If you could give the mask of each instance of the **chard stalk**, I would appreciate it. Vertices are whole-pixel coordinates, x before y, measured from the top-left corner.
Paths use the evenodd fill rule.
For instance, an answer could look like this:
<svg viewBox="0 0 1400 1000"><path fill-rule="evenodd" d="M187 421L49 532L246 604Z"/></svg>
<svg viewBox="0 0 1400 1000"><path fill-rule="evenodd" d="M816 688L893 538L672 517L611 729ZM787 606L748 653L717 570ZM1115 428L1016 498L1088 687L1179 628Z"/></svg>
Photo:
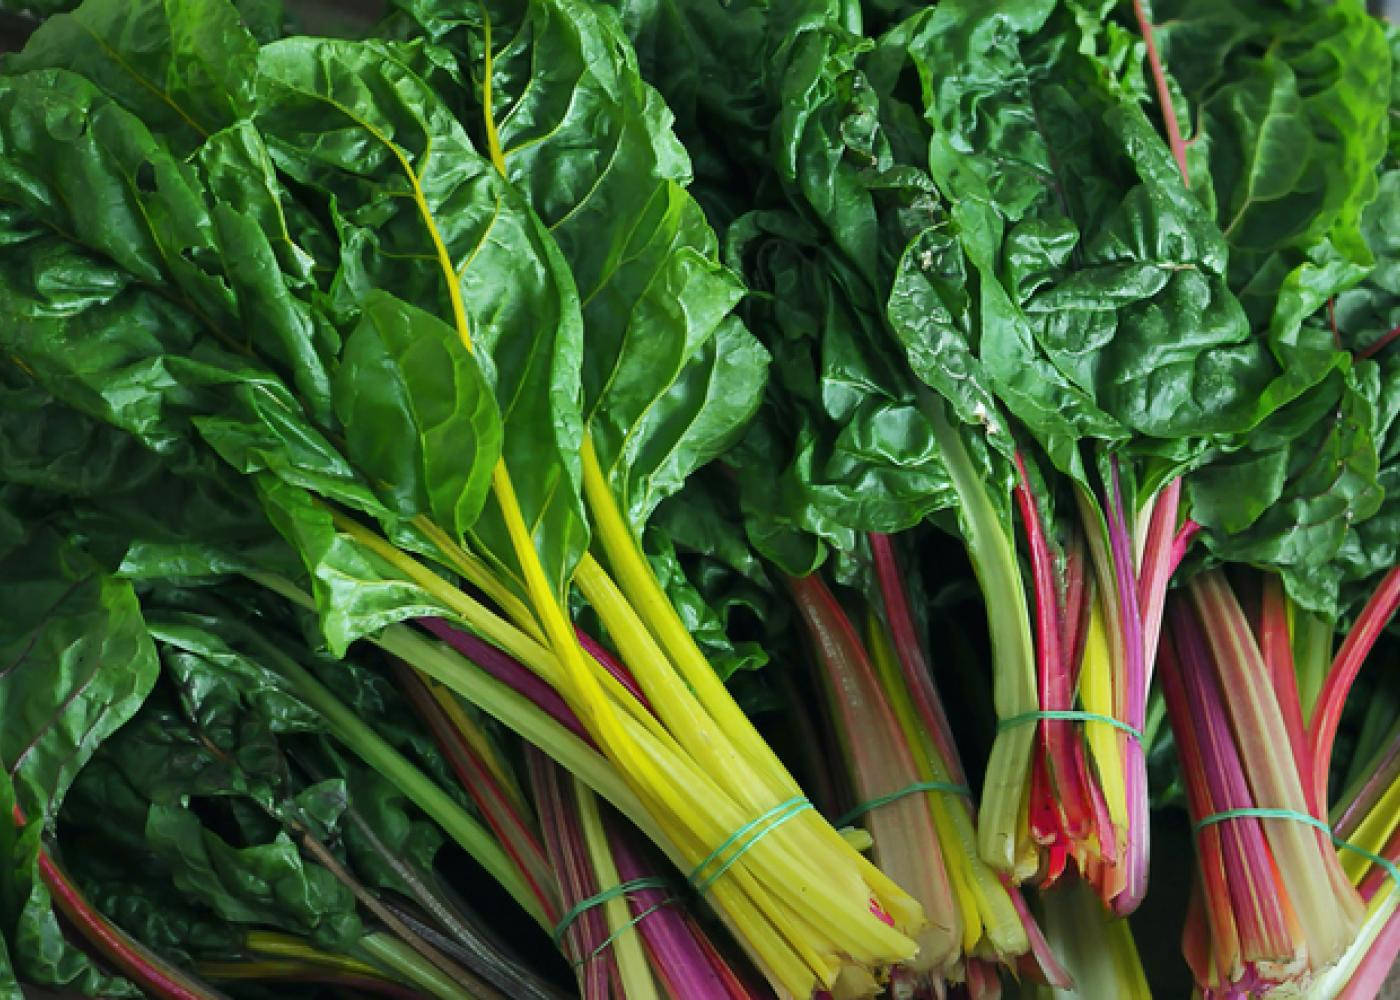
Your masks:
<svg viewBox="0 0 1400 1000"><path fill-rule="evenodd" d="M231 961L197 961L194 967L201 976L218 981L255 981L259 983L303 983L337 988L352 994L388 997L392 1000L421 1000L422 993L397 981L383 978L377 969L370 975L341 972L314 963L285 959L263 959Z"/></svg>
<svg viewBox="0 0 1400 1000"><path fill-rule="evenodd" d="M1333 966L1322 973L1305 1000L1372 1000L1381 995L1387 982L1391 979L1400 951L1400 891L1392 881L1388 881L1390 889L1371 898L1359 932L1341 959Z"/></svg>
<svg viewBox="0 0 1400 1000"><path fill-rule="evenodd" d="M872 802L922 780L909 745L851 623L819 576L814 574L803 578L788 578L788 585L811 639L850 773L854 789L861 802ZM916 937L921 951L909 966L915 973L947 975L959 956L963 942L964 910L957 904L927 796L945 793L929 792L900 797L870 810L861 819L873 838L875 857L883 871L912 891L931 919L930 926Z"/></svg>
<svg viewBox="0 0 1400 1000"><path fill-rule="evenodd" d="M992 647L995 705L999 720L1037 711L1035 660L1027 600L1013 544L986 493L986 488L954 428L949 424L943 402L928 392L920 392L921 408L930 421L939 450L958 496L965 543L984 598ZM1020 726L998 731L988 763L978 818L979 852L989 864L1019 880L1033 874L1037 866L1036 851L1021 820L1035 736L1034 727Z"/></svg>
<svg viewBox="0 0 1400 1000"><path fill-rule="evenodd" d="M1400 605L1400 565L1389 571L1378 585L1343 642L1322 686L1311 721L1309 740L1311 755L1313 792L1319 804L1327 802L1327 784L1332 748L1345 699L1365 659L1388 622Z"/></svg>
<svg viewBox="0 0 1400 1000"><path fill-rule="evenodd" d="M668 889L650 888L628 893L633 919L648 914L636 924L667 995L675 1000L757 1000L757 996L748 989L679 907L668 903ZM646 862L634 846L631 837L615 822L605 822L609 845L620 879L627 881L657 875L659 870Z"/></svg>
<svg viewBox="0 0 1400 1000"><path fill-rule="evenodd" d="M1146 721L1148 670L1133 543L1128 528L1118 460L1116 456L1111 459L1110 500L1108 511L1108 531L1119 604L1123 646L1121 686L1115 714L1140 733ZM1125 761L1126 797L1129 810L1123 888L1111 899L1114 912L1122 916L1135 910L1145 894L1147 886L1150 833L1145 749L1139 739L1122 732L1120 740Z"/></svg>
<svg viewBox="0 0 1400 1000"><path fill-rule="evenodd" d="M1073 985L1038 988L1036 994L1048 1000L1099 1000L1112 997L1116 1000L1151 1000L1151 994L1131 932L1125 919L1110 919L1087 884L1070 879L1042 895L1047 939L1056 954L1062 957Z"/></svg>
<svg viewBox="0 0 1400 1000"><path fill-rule="evenodd" d="M542 927L549 923L539 899L500 845L473 817L330 692L307 670L265 638L250 630L249 638L264 654L269 665L290 683L294 691L324 718L332 733L367 764L395 784L506 889L519 905Z"/></svg>
<svg viewBox="0 0 1400 1000"><path fill-rule="evenodd" d="M392 932L396 938L442 975L450 985L450 992L439 994L446 1000L454 998L471 998L475 1000L505 1000L504 996L493 987L461 966L417 935L360 883L319 840L304 828L294 828L304 848L323 867L352 892L356 899Z"/></svg>
<svg viewBox="0 0 1400 1000"><path fill-rule="evenodd" d="M1018 451L1014 456L1018 474L1015 496L1022 518L1031 559L1036 612L1037 665L1040 709L1053 711L1071 710L1074 698L1073 667L1063 648L1067 630L1067 604L1057 583L1054 562L1022 457ZM1038 811L1054 821L1036 838L1042 842L1061 846L1061 838L1068 841L1065 848L1088 840L1092 829L1094 813L1089 802L1088 778L1074 749L1080 742L1076 724L1065 720L1040 719L1036 724L1043 755L1043 790L1036 796L1046 804Z"/></svg>
<svg viewBox="0 0 1400 1000"><path fill-rule="evenodd" d="M791 929L787 940L800 945L819 982L830 983L845 962L821 958L811 947L832 948L831 955L845 954L859 967L881 964L874 956L908 958L914 947L902 931L921 927L924 917L917 903L877 868L856 853L814 810L805 810L756 841L731 872L768 871L775 881L765 881L772 900L746 893L748 899L762 907L768 920ZM625 604L645 628L639 631L630 624L624 631L635 639L640 650L642 632L650 632L666 658L659 662L664 675L667 661L703 711L745 766L716 776L728 784L747 774L756 774L759 783L733 784L710 803L715 810L731 801L748 802L748 808L722 823L719 832L700 836L701 845L719 844L760 811L801 793L796 784L725 688L662 590L616 503L591 442L586 436L582 453L584 492L603 550L616 577L621 601L607 603L620 624ZM634 661L625 651L622 656L660 712L691 709L683 697L668 710L656 698L670 686L669 680L652 690L644 673L657 672L655 660ZM753 905L736 912L739 896L726 906L721 893L729 879L722 879L709 890L722 910L748 923ZM601 575L593 574L585 557L578 579L602 594ZM758 928L750 926L739 938L747 942Z"/></svg>
<svg viewBox="0 0 1400 1000"><path fill-rule="evenodd" d="M1288 600L1280 580L1275 574L1264 577L1258 626L1260 651L1269 672L1273 689L1277 697L1295 762L1303 775L1311 773L1311 750L1307 742L1288 625ZM1317 800L1315 787L1305 782L1310 814L1320 819L1325 818L1325 801Z"/></svg>
<svg viewBox="0 0 1400 1000"><path fill-rule="evenodd" d="M577 717L555 690L511 656L462 629L456 627L442 619L420 619L417 623L489 675L527 698L551 718L580 739L592 745L591 738Z"/></svg>
<svg viewBox="0 0 1400 1000"><path fill-rule="evenodd" d="M904 684L929 738L933 740L940 758L948 768L951 780L965 784L966 778L943 704L915 628L901 569L889 536L871 532L868 538L874 560L883 609Z"/></svg>
<svg viewBox="0 0 1400 1000"><path fill-rule="evenodd" d="M938 834L941 851L964 923L963 955L984 954L989 944L999 961L1010 962L1030 948L1026 929L1010 897L1014 893L977 854L970 795L955 795L944 792L927 792L927 800ZM920 780L953 784L965 783L959 761L947 762L917 713L879 619L872 612L868 626L868 648L883 690L898 720L906 742L914 753Z"/></svg>
<svg viewBox="0 0 1400 1000"><path fill-rule="evenodd" d="M662 994L658 989L643 947L643 938L634 924L630 900L624 895L612 899L602 905L611 941L607 946L612 952L621 985L621 993L629 1000L661 1000ZM600 891L615 887L622 881L612 854L596 798L579 781L571 780L583 840Z"/></svg>
<svg viewBox="0 0 1400 1000"><path fill-rule="evenodd" d="M392 971L424 992L441 1000L479 1000L498 995L493 989L488 993L466 992L450 977L398 938L385 932L376 932L363 936L358 943L359 950L377 964Z"/></svg>
<svg viewBox="0 0 1400 1000"><path fill-rule="evenodd" d="M1222 690L1232 692L1226 707L1238 742L1238 758L1249 777L1250 788L1259 804L1306 814L1308 810L1300 772L1291 758L1283 716L1269 683L1269 674L1247 622L1223 575L1217 570L1195 576L1187 589L1209 647ZM1302 926L1308 963L1315 971L1323 968L1342 953L1362 916L1362 902L1347 885L1329 840L1320 831L1288 819L1263 819L1262 824L1292 911Z"/></svg>
<svg viewBox="0 0 1400 1000"><path fill-rule="evenodd" d="M226 1000L225 995L171 965L121 929L93 906L42 846L37 854L40 877L58 909L89 945L110 962L130 981L158 1000ZM16 804L13 810L13 820L18 827L25 825L24 814Z"/></svg>
<svg viewBox="0 0 1400 1000"><path fill-rule="evenodd" d="M1201 828L1197 837L1197 853L1217 980L1203 980L1214 985L1238 984L1259 973L1271 982L1297 976L1306 958L1274 872L1276 865L1261 819L1242 818ZM1198 821L1216 813L1258 805L1249 787L1225 711L1220 684L1209 662L1210 654L1189 609L1179 606L1172 608L1172 637L1162 645L1162 687L1175 733L1192 819Z"/></svg>
<svg viewBox="0 0 1400 1000"><path fill-rule="evenodd" d="M601 887L596 873L590 862L575 798L569 794L567 776L539 752L526 747L527 764L547 850L559 880L564 904L570 908L598 894ZM559 943L574 967L582 1000L607 1000L616 974L614 953L601 947L608 934L608 920L600 907L594 906L582 911L567 926Z"/></svg>
<svg viewBox="0 0 1400 1000"><path fill-rule="evenodd" d="M1349 840L1364 816L1374 808L1377 801L1392 784L1400 779L1400 719L1397 719L1385 744L1369 761L1363 761L1359 776L1350 788L1345 791L1333 812L1333 827L1338 836Z"/></svg>
<svg viewBox="0 0 1400 1000"><path fill-rule="evenodd" d="M552 925L560 915L557 883L530 821L516 810L508 795L498 785L485 763L475 753L421 678L400 662L396 663L400 686L431 734L464 788L536 900L547 922Z"/></svg>

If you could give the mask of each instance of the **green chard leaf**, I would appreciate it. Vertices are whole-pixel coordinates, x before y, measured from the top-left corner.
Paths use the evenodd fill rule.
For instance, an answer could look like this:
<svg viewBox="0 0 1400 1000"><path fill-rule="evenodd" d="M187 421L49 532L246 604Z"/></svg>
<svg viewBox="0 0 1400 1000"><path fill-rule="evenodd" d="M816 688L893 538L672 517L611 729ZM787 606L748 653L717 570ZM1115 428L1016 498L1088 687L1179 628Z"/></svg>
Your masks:
<svg viewBox="0 0 1400 1000"><path fill-rule="evenodd" d="M0 875L0 931L16 973L30 983L132 995L131 987L103 976L80 951L66 941L38 869L38 852L72 782L99 746L136 711L154 684L158 664L131 585L114 579L88 556L46 528L34 527L23 537L13 538L0 558L0 589L8 612L0 632L0 660L7 665L0 677L0 805L5 809L1 838L9 860ZM12 821L17 808L27 819L21 828Z"/></svg>
<svg viewBox="0 0 1400 1000"><path fill-rule="evenodd" d="M412 53L392 44L294 38L261 49L258 123L280 171L334 203L343 247L330 298L341 322L354 320L372 289L386 289L452 323L459 338L470 342L495 393L503 428L503 454L547 572L560 591L588 538L579 495L578 453L582 430L579 408L580 327L577 292L554 243L514 188L480 155L441 99L401 60ZM497 508L488 505L472 533L506 567L513 565L512 550Z"/></svg>
<svg viewBox="0 0 1400 1000"><path fill-rule="evenodd" d="M728 234L727 259L744 270L757 293L745 307L749 323L771 347L774 358L770 397L743 442L725 458L734 467L751 539L765 555L793 574L809 572L822 557L791 533L811 533L842 550L850 549L861 530L898 531L953 503L951 492L927 419L919 409L916 390L881 323L879 305L860 276L824 243L818 230L789 213L756 212L737 221Z"/></svg>
<svg viewBox="0 0 1400 1000"><path fill-rule="evenodd" d="M456 79L474 79L474 89L455 102L464 127L471 133L494 132L506 175L529 201L567 261L580 295L584 337L582 385L586 425L624 512L637 532L659 500L677 489L688 474L730 442L756 405L767 359L762 347L729 315L744 290L736 277L719 263L715 235L684 186L690 182L690 160L671 130L672 116L656 91L642 81L634 55L612 10L576 0L523 0L464 9L431 3L405 4L430 38L446 43L458 58L458 74L434 78L440 90L453 95ZM484 78L487 29L492 39L491 79Z"/></svg>
<svg viewBox="0 0 1400 1000"><path fill-rule="evenodd" d="M61 68L81 74L144 121L151 130L167 137L174 151L185 154L214 133L249 115L253 108L257 44L241 22L239 10L227 0L87 0L71 12L49 18L32 34L23 51L6 60L9 72Z"/></svg>
<svg viewBox="0 0 1400 1000"><path fill-rule="evenodd" d="M452 328L430 314L378 290L363 299L361 321L347 340L335 383L337 414L346 431L346 453L366 475L383 482L396 511L406 516L428 510L438 524L460 539L475 524L489 493L491 473L501 454L501 418L481 367Z"/></svg>
<svg viewBox="0 0 1400 1000"><path fill-rule="evenodd" d="M1207 153L1206 171L1192 180L1225 233L1231 249L1229 279L1256 326L1286 340L1331 295L1356 283L1372 263L1360 229L1362 211L1376 193L1375 170L1386 149L1391 65L1384 29L1356 0L1332 4L1306 3L1295 9L1256 2L1224 5L1195 0L1164 0L1153 5L1164 60L1191 106L1197 127L1193 143Z"/></svg>

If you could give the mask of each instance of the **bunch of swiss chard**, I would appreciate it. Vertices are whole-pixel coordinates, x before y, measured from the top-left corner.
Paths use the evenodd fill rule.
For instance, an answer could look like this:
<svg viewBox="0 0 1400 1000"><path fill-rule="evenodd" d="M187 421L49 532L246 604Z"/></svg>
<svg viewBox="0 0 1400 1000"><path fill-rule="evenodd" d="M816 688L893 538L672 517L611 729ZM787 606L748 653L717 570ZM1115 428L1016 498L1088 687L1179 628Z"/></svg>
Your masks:
<svg viewBox="0 0 1400 1000"><path fill-rule="evenodd" d="M978 816L982 856L1004 871L1052 883L1071 858L1116 913L1132 911L1147 887L1148 799L1143 758L1149 688L1169 579L1198 538L1205 545L1191 563L1239 560L1277 572L1299 618L1317 615L1324 636L1394 564L1395 333L1387 228L1396 204L1386 173L1392 61L1384 30L1356 4L1303 4L1289 11L1253 5L942 4L928 11L883 4L768 3L725 16L699 2L679 5L689 36L682 43L642 5L622 7L659 86L681 113L682 136L722 149L698 194L726 229L729 258L757 290L745 315L774 355L773 379L753 429L725 460L737 469L749 540L790 572L805 573L834 552L840 574L860 574L859 533L900 531L930 517L964 537L986 599L1001 721ZM703 70L677 73L661 53L677 43ZM1339 954L1314 948L1314 971ZM735 197L735 174L755 196Z"/></svg>
<svg viewBox="0 0 1400 1000"><path fill-rule="evenodd" d="M69 526L107 547L124 578L158 584L210 582L235 574L317 614L320 638L334 658L364 638L527 737L617 807L691 879L774 987L795 996L834 986L848 996L874 993L887 964L913 957L922 908L820 818L726 690L641 553L637 533L657 501L730 440L755 406L768 355L730 312L744 289L718 260L716 238L685 186L690 168L659 95L644 83L614 15L587 3L533 3L438 10L408 4L375 41L287 38L260 45L224 0L138 4L94 0L43 24L0 80L5 353L16 390L52 397L56 423L76 413L119 437L142 461L64 477L63 443L37 433L38 460L25 485L73 497ZM469 660L449 641L455 626L493 652ZM528 913L538 909L523 881L499 874ZM576 629L576 616L606 639L601 647Z"/></svg>
<svg viewBox="0 0 1400 1000"><path fill-rule="evenodd" d="M12 644L50 643L45 673L0 672L17 865L0 898L11 979L98 991L128 988L59 938L54 905L132 981L161 996L209 996L206 980L310 980L386 995L550 991L425 876L438 839L454 840L560 946L586 998L761 994L696 924L631 836L636 827L689 882L779 996L1000 992L999 963L1083 996L1147 993L1125 924L1149 888L1148 756L1169 713L1199 849L1199 883L1185 934L1188 962L1205 991L1364 996L1399 941L1394 739L1369 722L1356 746L1378 769L1369 780L1330 753L1343 701L1397 594L1400 374L1392 37L1355 2L1242 2L771 0L397 2L366 39L283 37L278 5L248 0L92 0L46 21L0 74L0 541L43 570ZM797 650L814 664L862 833L815 809L722 680ZM965 549L986 621L986 653L919 604L922 592L965 582L911 569L933 546L926 522ZM964 694L989 673L997 720L984 775L965 769L940 697L955 663ZM123 817L122 863L59 865L49 831L83 844L98 809ZM97 611L48 631L38 605L80 578ZM1048 887L1043 937L1020 898L1019 882ZM402 728L372 707L386 689L415 720ZM1328 769L1354 772L1328 818ZM759 609L762 646L727 627ZM1163 625L1164 698L1148 706ZM503 754L498 725L525 739ZM863 639L842 606L868 613Z"/></svg>

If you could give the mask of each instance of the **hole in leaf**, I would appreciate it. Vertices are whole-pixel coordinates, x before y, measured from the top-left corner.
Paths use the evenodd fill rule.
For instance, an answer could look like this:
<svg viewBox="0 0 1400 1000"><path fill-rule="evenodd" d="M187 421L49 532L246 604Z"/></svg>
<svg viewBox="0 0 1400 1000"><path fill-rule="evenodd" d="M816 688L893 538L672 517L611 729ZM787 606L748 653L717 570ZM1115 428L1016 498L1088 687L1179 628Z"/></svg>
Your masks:
<svg viewBox="0 0 1400 1000"><path fill-rule="evenodd" d="M154 194L157 189L155 168L151 162L145 161L138 168L135 175L135 184L139 192L146 194Z"/></svg>

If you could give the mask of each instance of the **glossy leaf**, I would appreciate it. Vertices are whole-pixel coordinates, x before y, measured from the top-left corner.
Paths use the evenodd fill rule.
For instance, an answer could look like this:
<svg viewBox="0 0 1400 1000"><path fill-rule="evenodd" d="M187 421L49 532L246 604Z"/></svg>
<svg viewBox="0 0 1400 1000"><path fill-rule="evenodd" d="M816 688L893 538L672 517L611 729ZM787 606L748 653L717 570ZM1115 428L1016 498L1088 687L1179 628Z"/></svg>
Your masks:
<svg viewBox="0 0 1400 1000"><path fill-rule="evenodd" d="M386 501L406 518L425 512L460 540L475 523L490 490L490 477L501 453L501 424L494 397L476 358L467 351L453 329L434 317L384 292L373 292L362 302L362 320L347 340L335 383L336 409L345 431L348 455L371 480L381 482Z"/></svg>
<svg viewBox="0 0 1400 1000"><path fill-rule="evenodd" d="M1287 336L1330 295L1355 283L1372 262L1360 230L1362 212L1375 193L1374 171L1386 149L1390 62L1384 31L1359 2L1303 5L1297 10L1256 3L1224 5L1173 0L1153 4L1163 56L1194 109L1198 143L1208 153L1208 175L1197 179L1231 247L1230 279L1257 327L1269 327L1275 336Z"/></svg>
<svg viewBox="0 0 1400 1000"><path fill-rule="evenodd" d="M690 159L671 132L671 113L655 91L640 79L637 60L609 9L573 0L528 0L463 10L432 3L405 3L429 37L446 42L458 56L459 76L477 83L459 112L468 131L494 130L504 170L548 228L573 273L582 305L584 415L604 469L636 531L658 502L731 439L756 406L767 357L741 326L724 318L742 295L742 285L718 261L716 240L698 205L683 189L690 179ZM491 79L484 78L486 28L492 32Z"/></svg>
<svg viewBox="0 0 1400 1000"><path fill-rule="evenodd" d="M209 136L252 112L257 44L241 23L239 11L227 0L87 0L71 12L48 18L32 35L21 52L8 61L12 72L62 67L84 76L145 122L152 131L167 135L177 152L186 153Z"/></svg>
<svg viewBox="0 0 1400 1000"><path fill-rule="evenodd" d="M477 151L442 101L399 58L400 50L384 43L299 39L278 41L261 49L259 123L279 170L334 199L341 218L342 253L332 292L338 311L352 317L371 288L384 288L452 323L459 337L469 339L493 385L503 422L505 460L550 578L560 588L587 540L578 491L580 325L577 292L553 242L517 193ZM488 508L476 529L477 538L505 565L513 565L512 550L495 508Z"/></svg>

